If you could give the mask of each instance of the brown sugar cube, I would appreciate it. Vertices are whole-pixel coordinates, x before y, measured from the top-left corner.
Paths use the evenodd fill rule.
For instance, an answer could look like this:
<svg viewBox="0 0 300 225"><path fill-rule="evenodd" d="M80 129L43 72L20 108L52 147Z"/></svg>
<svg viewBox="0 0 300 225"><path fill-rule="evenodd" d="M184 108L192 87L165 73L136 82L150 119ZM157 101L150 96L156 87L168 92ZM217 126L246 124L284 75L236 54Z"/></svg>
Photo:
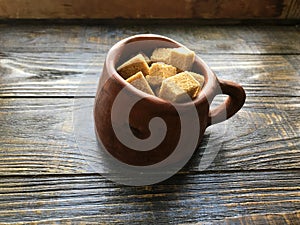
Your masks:
<svg viewBox="0 0 300 225"><path fill-rule="evenodd" d="M157 62L163 62L167 64L169 64L171 49L173 48L158 48L154 50L150 58L152 60L150 61Z"/></svg>
<svg viewBox="0 0 300 225"><path fill-rule="evenodd" d="M134 57L130 59L117 68L118 73L125 79L126 79L140 71L145 75L149 74L149 67L143 55L141 54L139 54Z"/></svg>
<svg viewBox="0 0 300 225"><path fill-rule="evenodd" d="M152 90L144 76L142 72L139 72L125 80L136 88L144 92L149 94L154 95L154 94Z"/></svg>
<svg viewBox="0 0 300 225"><path fill-rule="evenodd" d="M204 82L204 76L194 72L186 71L184 72L186 72L193 76L195 79L196 80L198 81L200 85L200 90L203 86Z"/></svg>
<svg viewBox="0 0 300 225"><path fill-rule="evenodd" d="M192 51L184 47L181 47L177 48L159 48L154 50L152 54L151 59L153 62L159 62L157 61L163 62L167 64L169 64L175 67L180 71L183 71L190 70L194 62L195 57L195 53Z"/></svg>
<svg viewBox="0 0 300 225"><path fill-rule="evenodd" d="M192 98L196 97L199 91L200 87L200 85L198 81L196 81L194 77L188 73L184 72L183 72L168 78L163 81L162 84L159 94L159 97L173 102L182 102L187 101L191 98Z"/></svg>
<svg viewBox="0 0 300 225"><path fill-rule="evenodd" d="M164 78L159 76L152 76L148 75L145 77L147 81L150 85L152 87L155 89L160 86Z"/></svg>
<svg viewBox="0 0 300 225"><path fill-rule="evenodd" d="M190 70L194 62L195 57L195 53L192 51L186 48L182 47L178 48L176 48L172 49L170 56L170 64L174 66L183 71Z"/></svg>
<svg viewBox="0 0 300 225"><path fill-rule="evenodd" d="M150 68L149 73L149 74L146 78L148 82L152 87L156 87L161 85L162 81L167 78L175 75L176 73L176 68L170 65L165 64L160 62L156 63L153 63Z"/></svg>

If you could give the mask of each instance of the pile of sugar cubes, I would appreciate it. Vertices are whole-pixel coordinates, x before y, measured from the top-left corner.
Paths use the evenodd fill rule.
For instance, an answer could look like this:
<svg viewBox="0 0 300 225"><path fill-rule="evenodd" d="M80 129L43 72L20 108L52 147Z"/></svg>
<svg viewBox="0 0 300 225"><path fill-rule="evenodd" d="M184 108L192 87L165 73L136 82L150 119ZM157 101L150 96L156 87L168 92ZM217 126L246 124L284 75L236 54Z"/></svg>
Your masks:
<svg viewBox="0 0 300 225"><path fill-rule="evenodd" d="M204 77L201 75L190 71L195 59L195 53L192 51L184 47L180 47L176 48L158 48L154 50L150 58L143 53L141 53L131 58L117 68L117 72L129 83L140 90L151 95L155 95L163 99L173 102L182 103L195 98L199 93L204 83Z"/></svg>

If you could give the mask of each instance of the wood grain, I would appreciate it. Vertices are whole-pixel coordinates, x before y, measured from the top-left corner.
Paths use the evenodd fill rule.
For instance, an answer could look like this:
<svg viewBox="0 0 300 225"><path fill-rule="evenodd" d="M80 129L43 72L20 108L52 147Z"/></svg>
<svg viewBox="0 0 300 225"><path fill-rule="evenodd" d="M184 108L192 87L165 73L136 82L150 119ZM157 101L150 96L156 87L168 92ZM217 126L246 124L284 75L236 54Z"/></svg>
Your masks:
<svg viewBox="0 0 300 225"><path fill-rule="evenodd" d="M200 1L192 1L180 0L175 3L170 0L161 1L155 0L146 0L142 1L134 0L129 3L124 0L99 1L95 0L51 0L1 0L0 18L35 19L96 19L131 18L181 18L179 19L190 18L219 19L229 18L236 19L247 19L286 18L288 10L291 4L291 0L254 0L250 1L242 0L233 0L229 1L223 0L216 1L212 0Z"/></svg>
<svg viewBox="0 0 300 225"><path fill-rule="evenodd" d="M299 20L300 14L300 4L299 0L292 0L289 4L289 8L287 16L287 18L292 19L296 19L298 18Z"/></svg>
<svg viewBox="0 0 300 225"><path fill-rule="evenodd" d="M89 165L97 156L97 151L91 114L93 109L93 98L83 98L75 99L75 108L73 99L57 98L5 98L0 100L0 140L1 144L0 161L0 174L4 175L33 174L48 174L57 173L61 174L88 173L95 171ZM187 166L186 170L195 171L203 170L200 164L203 155L207 156L202 160L202 164L205 168L210 159L214 159L212 163L206 170L210 171L239 170L283 169L300 168L300 132L299 114L300 110L299 98L279 97L248 97L245 106L236 116L224 123L212 126L207 130L201 146L196 152L191 161ZM75 136L73 124L77 119L80 123L80 128L77 124L75 129L79 128L86 133ZM219 104L223 98L217 98L214 104ZM72 113L77 117L73 120ZM97 162L101 163L101 158Z"/></svg>
<svg viewBox="0 0 300 225"><path fill-rule="evenodd" d="M287 224L295 224L299 223L300 203L300 175L299 170L275 171L237 173L231 173L213 174L209 173L199 174L181 173L162 183L153 186L135 187L121 186L108 181L100 175L49 176L19 177L0 177L0 223L34 222L43 224L64 223L76 223L127 224L181 224L202 222L212 224L228 223L233 224L267 224L267 218L271 223L282 221Z"/></svg>
<svg viewBox="0 0 300 225"><path fill-rule="evenodd" d="M57 52L53 49L49 52L38 53L12 52L0 55L0 72L7 75L0 77L0 96L4 97L25 96L62 96L71 97L75 96L94 97L96 90L98 81L109 46L105 47L99 47L99 52L91 52L87 51L81 47L71 52ZM300 60L300 55L260 55L220 54L216 55L208 54L204 54L201 50L195 49L199 56L203 58L219 77L235 81L243 85L246 91L248 96L287 96L296 97L300 95L299 84L299 67L297 62ZM211 43L207 45L212 45L217 43ZM78 54L82 49L83 53ZM32 51L28 49L25 51Z"/></svg>
<svg viewBox="0 0 300 225"><path fill-rule="evenodd" d="M201 223L202 222L196 223L189 223L192 224L202 225L217 224L234 224L238 225L257 224L263 224L261 225L269 224L273 224L278 225L287 224L291 225L299 223L300 219L300 211L295 211L297 212L287 213L276 213L260 214L256 214L244 216L239 216L223 219L225 220L217 221L213 221Z"/></svg>
<svg viewBox="0 0 300 225"><path fill-rule="evenodd" d="M98 55L105 54L113 44L122 39L135 34L150 33L165 35L178 41L200 54L276 54L298 54L300 51L300 43L299 45L300 34L298 26L222 26L178 25L174 24L162 25L155 24L149 25L112 25L86 26L72 25L68 26L58 25L15 25L13 30L10 24L1 24L0 48L2 55L9 53L25 53L29 54L42 53L41 57L44 58L42 54L57 53L71 54L82 53L86 54L91 53Z"/></svg>

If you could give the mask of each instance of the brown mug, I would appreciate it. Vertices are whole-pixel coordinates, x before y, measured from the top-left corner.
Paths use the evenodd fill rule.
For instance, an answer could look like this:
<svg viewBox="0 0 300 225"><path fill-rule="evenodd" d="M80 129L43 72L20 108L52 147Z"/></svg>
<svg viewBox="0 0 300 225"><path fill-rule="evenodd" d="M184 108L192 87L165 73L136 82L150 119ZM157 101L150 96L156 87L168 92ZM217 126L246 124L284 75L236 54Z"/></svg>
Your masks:
<svg viewBox="0 0 300 225"><path fill-rule="evenodd" d="M206 128L213 124L221 122L233 116L243 106L246 96L242 87L234 82L218 79L212 71L200 57L196 56L193 66L192 71L202 74L205 80L203 88L197 97L189 102L181 103L172 103L154 96L145 93L135 88L125 81L117 72L116 68L131 57L141 52L150 56L154 49L162 47L167 48L182 47L183 45L169 38L163 36L150 34L141 34L124 39L115 44L109 51L107 55L99 82L94 107L94 118L96 135L103 148L111 155L118 160L124 163L135 166L145 166L154 165L163 161L167 164L182 161L187 161L200 143ZM161 142L157 144L151 149L145 150L130 146L130 143L125 144L116 133L120 132L125 138L133 136L141 141L146 140L152 135ZM226 94L228 96L223 103L210 111L210 105L214 98L217 94ZM151 130L150 124L152 119L157 117L164 121L165 126L159 126ZM159 134L164 129L164 134L163 138L155 136L156 130ZM165 160L171 155L174 156L169 160ZM184 125L182 121L189 124L188 126ZM176 148L179 144L182 148ZM176 149L176 154L172 155ZM142 141L141 148L144 146ZM185 127L185 131L181 130Z"/></svg>

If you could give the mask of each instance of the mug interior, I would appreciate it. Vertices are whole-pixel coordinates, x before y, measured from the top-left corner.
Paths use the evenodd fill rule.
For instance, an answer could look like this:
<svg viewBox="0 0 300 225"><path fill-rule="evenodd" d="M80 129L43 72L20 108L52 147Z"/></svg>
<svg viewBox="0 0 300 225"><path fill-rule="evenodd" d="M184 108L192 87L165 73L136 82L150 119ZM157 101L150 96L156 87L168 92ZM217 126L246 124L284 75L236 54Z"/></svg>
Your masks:
<svg viewBox="0 0 300 225"><path fill-rule="evenodd" d="M153 51L157 48L168 48L185 47L185 46L169 38L160 35L146 34L136 35L123 40L114 45L110 50L107 56L106 65L109 74L111 74L120 82L125 86L129 86L132 91L142 95L151 99L152 98L156 101L166 102L167 101L158 97L150 95L138 90L129 84L121 77L116 70L117 67L121 65L129 59L134 56L140 53L143 53L150 57ZM180 103L174 103L180 105L184 105L194 103L202 100L212 93L212 91L206 87L209 86L213 86L215 78L214 74L202 59L196 55L191 71L198 73L204 76L204 84L201 91L197 97L190 102Z"/></svg>

